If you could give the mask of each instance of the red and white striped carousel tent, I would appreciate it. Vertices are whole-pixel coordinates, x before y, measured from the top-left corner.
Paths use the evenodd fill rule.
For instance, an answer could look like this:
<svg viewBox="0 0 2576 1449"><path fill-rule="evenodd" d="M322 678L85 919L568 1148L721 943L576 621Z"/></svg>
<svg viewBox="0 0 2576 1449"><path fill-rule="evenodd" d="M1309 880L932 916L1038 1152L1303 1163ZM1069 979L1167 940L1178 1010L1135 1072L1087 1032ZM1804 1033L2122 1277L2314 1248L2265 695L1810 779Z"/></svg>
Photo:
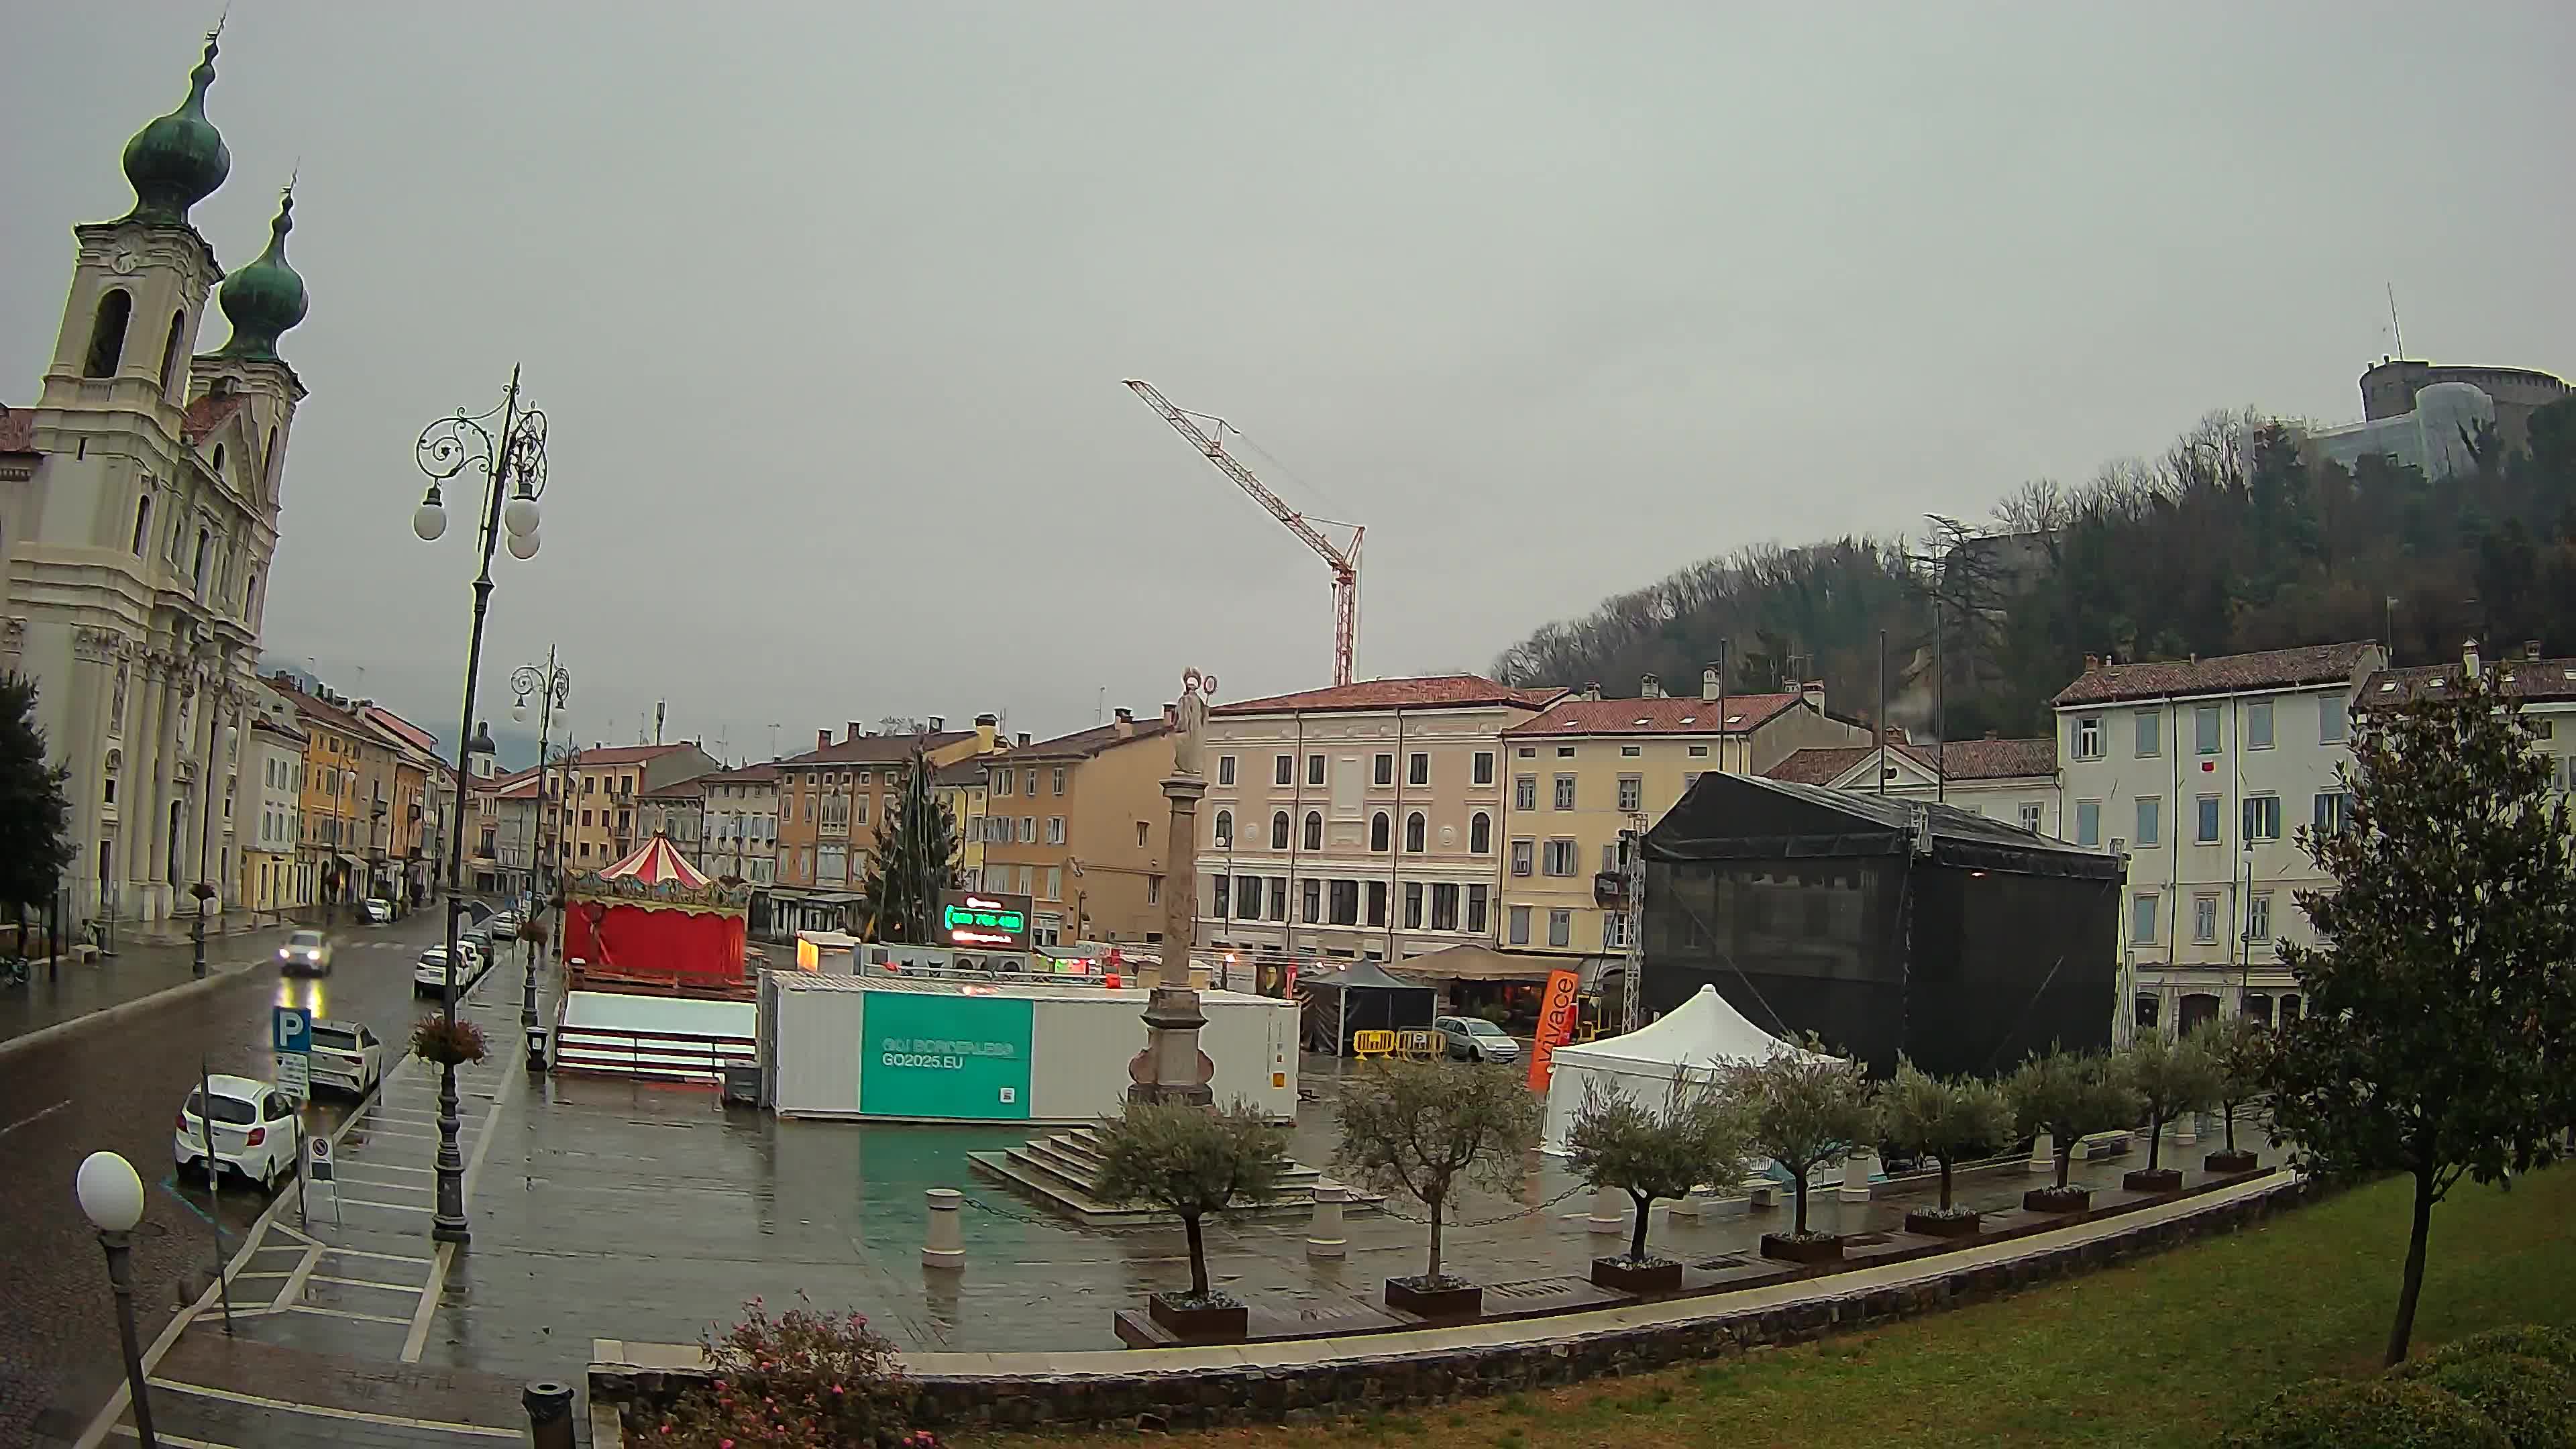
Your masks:
<svg viewBox="0 0 2576 1449"><path fill-rule="evenodd" d="M657 834L624 858L600 869L596 874L601 880L632 880L647 886L675 885L687 889L699 889L708 885L711 878L690 864L664 834Z"/></svg>
<svg viewBox="0 0 2576 1449"><path fill-rule="evenodd" d="M719 883L691 862L660 832L626 857L569 881L561 949L575 986L596 983L605 989L671 990L723 994L747 992L745 952L749 891L738 884Z"/></svg>

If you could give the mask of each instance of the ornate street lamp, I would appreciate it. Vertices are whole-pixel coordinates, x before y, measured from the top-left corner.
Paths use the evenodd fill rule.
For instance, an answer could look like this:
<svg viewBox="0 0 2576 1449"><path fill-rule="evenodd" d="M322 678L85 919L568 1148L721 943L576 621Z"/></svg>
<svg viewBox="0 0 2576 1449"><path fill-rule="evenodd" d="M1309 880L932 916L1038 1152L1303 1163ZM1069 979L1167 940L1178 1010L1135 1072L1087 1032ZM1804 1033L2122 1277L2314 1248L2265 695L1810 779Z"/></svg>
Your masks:
<svg viewBox="0 0 2576 1449"><path fill-rule="evenodd" d="M524 665L513 672L511 682L515 697L513 720L525 721L529 696L536 695L540 701L540 752L537 783L540 855L545 854L545 817L552 802L548 790L550 772L551 716L557 705L568 704L571 681L568 672L557 663L555 650L551 647L545 666ZM536 975L537 942L531 936L521 936L525 970L521 1016L529 1071L542 1071L544 1031L538 1021ZM540 861L532 875L532 889L525 919L521 922L523 931L535 920L545 904L545 861Z"/></svg>
<svg viewBox="0 0 2576 1449"><path fill-rule="evenodd" d="M133 1311L129 1257L131 1232L141 1220L145 1204L143 1187L131 1163L115 1152L101 1150L88 1155L76 1172L75 1192L83 1212L97 1232L107 1260L137 1437L144 1449L157 1446Z"/></svg>
<svg viewBox="0 0 2576 1449"><path fill-rule="evenodd" d="M473 583L472 621L461 709L455 811L461 821L467 806L474 754L494 752L487 726L477 728L474 709L495 549L506 533L512 556L525 561L538 551L539 500L546 486L546 416L541 410L520 407L519 370L515 367L502 404L488 413L441 418L424 429L416 444L416 462L430 482L413 517L414 533L425 542L435 542L446 530L441 484L473 468L483 472L486 487L478 515L479 572ZM438 1119L440 1138L435 1160L436 1190L432 1237L461 1244L469 1239L462 1187L464 1165L458 1139L461 1125L454 1064L443 1064ZM453 1027L462 911L463 831L457 830L449 838L445 981L441 1015ZM498 417L498 433L485 425Z"/></svg>

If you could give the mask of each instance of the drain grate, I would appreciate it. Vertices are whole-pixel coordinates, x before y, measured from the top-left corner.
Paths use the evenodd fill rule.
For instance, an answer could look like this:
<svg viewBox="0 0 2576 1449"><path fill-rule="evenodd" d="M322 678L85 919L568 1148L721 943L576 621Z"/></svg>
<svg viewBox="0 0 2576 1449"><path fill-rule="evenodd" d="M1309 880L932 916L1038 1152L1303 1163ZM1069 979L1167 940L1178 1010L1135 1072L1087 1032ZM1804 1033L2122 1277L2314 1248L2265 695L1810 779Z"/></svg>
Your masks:
<svg viewBox="0 0 2576 1449"><path fill-rule="evenodd" d="M1729 1253L1694 1261L1691 1266L1701 1270L1717 1270L1743 1266L1749 1261L1747 1255L1739 1253Z"/></svg>
<svg viewBox="0 0 2576 1449"><path fill-rule="evenodd" d="M1522 1282L1490 1285L1485 1289L1486 1297L1505 1299L1533 1299L1551 1296L1562 1291L1562 1284L1551 1280L1533 1280Z"/></svg>
<svg viewBox="0 0 2576 1449"><path fill-rule="evenodd" d="M1847 1235L1843 1238L1843 1246L1848 1247L1862 1247L1888 1244L1892 1240L1887 1232L1871 1232L1867 1233Z"/></svg>

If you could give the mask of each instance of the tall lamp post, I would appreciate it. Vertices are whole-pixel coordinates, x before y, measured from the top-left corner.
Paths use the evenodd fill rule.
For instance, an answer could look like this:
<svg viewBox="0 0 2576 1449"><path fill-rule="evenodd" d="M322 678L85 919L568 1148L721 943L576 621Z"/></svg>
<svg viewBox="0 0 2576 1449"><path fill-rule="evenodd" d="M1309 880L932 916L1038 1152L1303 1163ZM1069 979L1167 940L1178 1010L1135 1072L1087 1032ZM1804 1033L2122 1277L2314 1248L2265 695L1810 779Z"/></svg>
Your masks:
<svg viewBox="0 0 2576 1449"><path fill-rule="evenodd" d="M129 1256L131 1232L141 1220L145 1203L143 1187L132 1165L117 1153L103 1150L90 1154L76 1171L75 1190L81 1209L98 1233L106 1257L137 1436L144 1449L158 1449L133 1311Z"/></svg>
<svg viewBox="0 0 2576 1449"><path fill-rule="evenodd" d="M473 583L472 621L460 719L455 810L461 819L473 770L472 755L494 751L487 727L476 728L474 706L492 578L492 554L506 531L510 555L523 561L535 557L539 547L540 499L546 484L546 414L520 405L519 371L515 366L502 405L479 416L460 412L427 425L416 443L416 464L431 481L413 516L414 533L425 542L435 542L447 528L440 485L472 468L482 471L486 487L478 517L479 572ZM470 1239L461 1190L464 1167L458 1136L461 1127L454 1064L442 1065L433 1239L462 1244ZM451 1028L455 1020L457 959L464 898L462 887L462 831L447 841L446 978L442 995L442 1017ZM498 417L498 433L485 425Z"/></svg>
<svg viewBox="0 0 2576 1449"><path fill-rule="evenodd" d="M555 650L551 645L545 666L523 665L512 673L511 683L515 698L512 714L515 721L525 721L529 696L539 697L540 741L538 791L541 828L546 801L552 713L557 704L568 704L571 680L567 671L558 664ZM524 938L522 945L525 967L522 1010L522 1025L530 1070L541 1069L543 1052L537 1009L536 964L537 942ZM533 922L545 904L541 874L534 896L529 905L528 921Z"/></svg>

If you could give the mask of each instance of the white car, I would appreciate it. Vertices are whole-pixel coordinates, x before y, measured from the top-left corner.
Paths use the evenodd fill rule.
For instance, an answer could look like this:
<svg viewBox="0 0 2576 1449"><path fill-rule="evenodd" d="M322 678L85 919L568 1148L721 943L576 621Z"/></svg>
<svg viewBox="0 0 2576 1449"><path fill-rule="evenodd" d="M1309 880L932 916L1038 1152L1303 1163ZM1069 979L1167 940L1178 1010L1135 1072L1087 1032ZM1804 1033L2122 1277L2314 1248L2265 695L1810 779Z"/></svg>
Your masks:
<svg viewBox="0 0 2576 1449"><path fill-rule="evenodd" d="M495 940L507 940L513 938L520 924L520 918L515 912L505 911L484 922L483 926Z"/></svg>
<svg viewBox="0 0 2576 1449"><path fill-rule="evenodd" d="M437 995L443 993L447 984L447 952L445 946L431 946L421 953L414 971L415 995ZM454 984L460 994L471 986L475 978L475 963L472 955L461 951Z"/></svg>
<svg viewBox="0 0 2576 1449"><path fill-rule="evenodd" d="M286 943L278 949L277 958L282 974L301 974L324 975L331 971L332 949L322 933L316 930L300 929L291 933Z"/></svg>
<svg viewBox="0 0 2576 1449"><path fill-rule="evenodd" d="M369 898L363 902L362 908L365 919L371 923L380 924L389 923L393 918L393 907L391 901L381 898Z"/></svg>
<svg viewBox="0 0 2576 1449"><path fill-rule="evenodd" d="M362 1023L333 1019L317 1019L311 1023L310 1079L314 1088L329 1086L361 1097L379 1082L382 1072L382 1042Z"/></svg>
<svg viewBox="0 0 2576 1449"><path fill-rule="evenodd" d="M1493 1023L1481 1017L1455 1016L1436 1018L1432 1027L1445 1039L1447 1056L1478 1062L1517 1063L1522 1055L1519 1043Z"/></svg>
<svg viewBox="0 0 2576 1449"><path fill-rule="evenodd" d="M268 1190L297 1170L300 1145L294 1101L275 1085L240 1076L214 1075L205 1082L211 1093L213 1157L221 1169L230 1170ZM191 1169L202 1182L207 1151L205 1089L192 1089L178 1116L174 1132L174 1158L182 1182L188 1181Z"/></svg>

